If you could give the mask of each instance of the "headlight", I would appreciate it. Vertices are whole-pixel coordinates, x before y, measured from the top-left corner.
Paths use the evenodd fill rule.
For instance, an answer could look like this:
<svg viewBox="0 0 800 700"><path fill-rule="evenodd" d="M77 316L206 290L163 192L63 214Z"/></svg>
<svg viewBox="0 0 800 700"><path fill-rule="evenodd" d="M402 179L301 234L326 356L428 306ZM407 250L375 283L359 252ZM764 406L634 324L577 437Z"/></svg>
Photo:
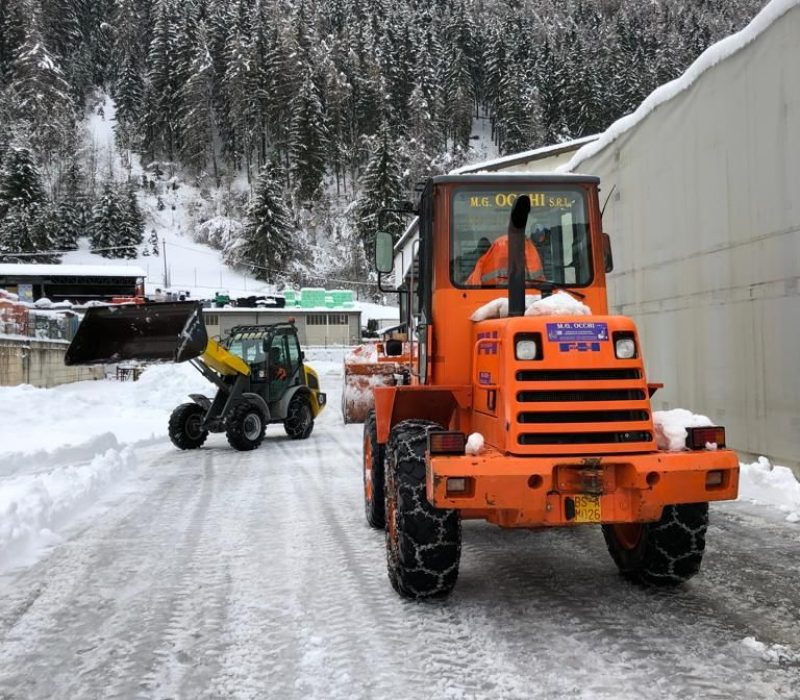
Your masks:
<svg viewBox="0 0 800 700"><path fill-rule="evenodd" d="M631 337L622 337L615 340L615 354L618 359L633 359L636 355L636 345L634 339Z"/></svg>
<svg viewBox="0 0 800 700"><path fill-rule="evenodd" d="M530 339L517 340L515 352L517 360L534 360L537 358L538 348L536 340Z"/></svg>

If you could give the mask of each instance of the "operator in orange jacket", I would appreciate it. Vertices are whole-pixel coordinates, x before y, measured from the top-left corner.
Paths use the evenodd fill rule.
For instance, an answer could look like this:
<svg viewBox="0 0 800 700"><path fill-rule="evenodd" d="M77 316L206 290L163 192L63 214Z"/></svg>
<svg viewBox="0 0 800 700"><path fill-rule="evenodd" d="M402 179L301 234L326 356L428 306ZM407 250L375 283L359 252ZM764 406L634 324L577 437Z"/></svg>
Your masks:
<svg viewBox="0 0 800 700"><path fill-rule="evenodd" d="M465 283L470 286L493 286L508 285L508 235L502 235L492 243L490 247L478 260L472 272ZM541 259L533 243L526 236L525 243L526 271L526 280L544 279Z"/></svg>

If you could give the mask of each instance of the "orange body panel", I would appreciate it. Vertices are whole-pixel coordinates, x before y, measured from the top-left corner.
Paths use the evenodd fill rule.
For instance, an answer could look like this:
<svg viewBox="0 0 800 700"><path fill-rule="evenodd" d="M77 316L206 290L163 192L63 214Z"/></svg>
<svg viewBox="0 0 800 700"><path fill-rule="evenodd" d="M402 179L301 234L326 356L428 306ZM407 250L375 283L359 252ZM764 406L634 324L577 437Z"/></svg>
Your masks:
<svg viewBox="0 0 800 700"><path fill-rule="evenodd" d="M661 452L633 455L618 455L584 459L557 457L510 458L491 448L478 456L429 456L426 464L428 500L436 507L466 511L465 516L485 519L506 527L555 526L577 524L576 519L567 517L565 499L584 494L598 496L601 517L591 522L612 523L645 522L659 520L664 505L735 499L738 491L739 464L736 454L728 450L693 452ZM468 490L462 494L447 493L447 477L471 479ZM707 472L722 470L721 484L706 486Z"/></svg>

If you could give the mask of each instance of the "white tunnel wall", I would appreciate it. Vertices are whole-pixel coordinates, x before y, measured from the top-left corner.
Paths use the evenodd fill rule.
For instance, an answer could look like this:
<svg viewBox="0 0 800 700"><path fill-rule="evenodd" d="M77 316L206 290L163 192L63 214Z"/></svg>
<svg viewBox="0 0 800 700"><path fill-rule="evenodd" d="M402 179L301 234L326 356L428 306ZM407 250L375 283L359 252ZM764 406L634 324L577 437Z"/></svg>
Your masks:
<svg viewBox="0 0 800 700"><path fill-rule="evenodd" d="M741 49L705 71L685 90L672 97L598 153L579 162L574 171L601 176L601 201L615 187L605 212L604 228L612 237L616 267L608 282L612 310L633 317L640 331L649 379L666 383L654 398L654 409L682 407L707 415L727 427L729 444L747 455L765 455L774 461L800 470L800 7L794 6Z"/></svg>

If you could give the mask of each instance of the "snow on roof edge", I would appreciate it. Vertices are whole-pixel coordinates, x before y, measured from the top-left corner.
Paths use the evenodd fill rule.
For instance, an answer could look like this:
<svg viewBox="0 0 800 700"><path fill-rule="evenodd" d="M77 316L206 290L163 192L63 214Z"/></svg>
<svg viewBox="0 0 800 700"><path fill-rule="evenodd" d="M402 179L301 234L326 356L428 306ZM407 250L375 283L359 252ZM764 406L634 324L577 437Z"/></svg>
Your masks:
<svg viewBox="0 0 800 700"><path fill-rule="evenodd" d="M450 171L451 175L474 173L480 172L484 169L531 160L535 160L568 151L581 145L590 143L601 137L600 133L579 138L530 150L460 167Z"/></svg>
<svg viewBox="0 0 800 700"><path fill-rule="evenodd" d="M98 264L94 265L72 264L0 263L0 275L7 276L46 276L50 275L67 276L106 276L129 277L146 277L147 273L142 268L132 265L106 265Z"/></svg>
<svg viewBox="0 0 800 700"><path fill-rule="evenodd" d="M584 161L598 153L636 126L655 109L687 89L706 71L735 54L751 43L786 13L800 5L800 0L771 0L744 29L719 41L706 49L686 70L681 76L657 88L647 96L635 111L619 119L603 132L597 140L582 147L569 162L557 168L556 172L573 172Z"/></svg>

